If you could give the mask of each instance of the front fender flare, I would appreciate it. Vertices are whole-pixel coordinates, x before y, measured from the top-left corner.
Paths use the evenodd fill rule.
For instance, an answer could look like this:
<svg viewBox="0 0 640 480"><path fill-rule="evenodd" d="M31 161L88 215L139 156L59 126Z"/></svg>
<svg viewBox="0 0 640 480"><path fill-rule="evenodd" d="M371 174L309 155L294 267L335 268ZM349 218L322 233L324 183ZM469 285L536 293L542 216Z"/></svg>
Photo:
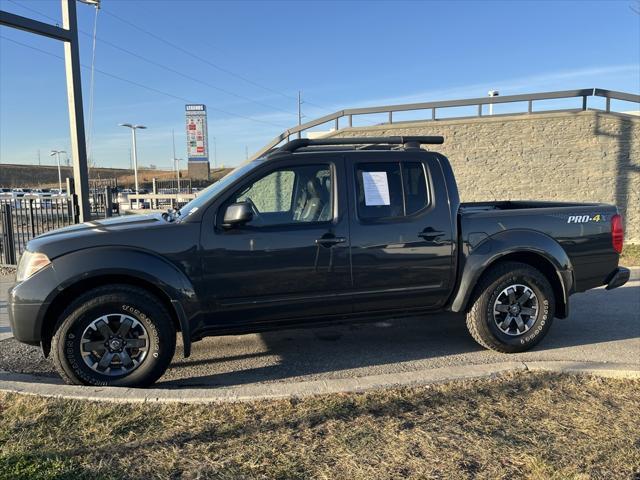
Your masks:
<svg viewBox="0 0 640 480"><path fill-rule="evenodd" d="M191 319L198 310L199 304L194 287L186 274L166 259L152 252L137 248L113 246L115 247L98 247L81 250L64 255L54 259L53 264L58 287L47 299L48 304L54 302L56 297L72 286L101 277L123 277L140 280L153 285L165 294L179 323L183 339L185 357L189 356L191 348Z"/></svg>
<svg viewBox="0 0 640 480"><path fill-rule="evenodd" d="M503 231L488 237L477 245L473 246L465 245L464 252L468 252L464 258L458 282L450 303L450 311L461 312L466 310L476 285L484 272L496 262L508 255L525 253L538 255L550 263L554 269L562 289L562 297L555 300L563 303L564 311L568 312L568 302L569 296L573 291L573 269L570 259L562 247L555 239L541 232L523 229Z"/></svg>

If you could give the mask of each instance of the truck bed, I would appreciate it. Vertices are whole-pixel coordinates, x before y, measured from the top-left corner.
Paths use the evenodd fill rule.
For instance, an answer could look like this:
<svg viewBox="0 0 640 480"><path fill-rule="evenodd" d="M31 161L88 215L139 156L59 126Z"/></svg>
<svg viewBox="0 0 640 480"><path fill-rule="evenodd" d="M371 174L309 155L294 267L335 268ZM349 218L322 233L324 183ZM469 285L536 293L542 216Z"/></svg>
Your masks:
<svg viewBox="0 0 640 480"><path fill-rule="evenodd" d="M487 201L485 202L466 202L460 204L460 212L465 213L484 211L534 209L549 208L578 207L593 207L601 204L595 203L558 202L544 201Z"/></svg>
<svg viewBox="0 0 640 480"><path fill-rule="evenodd" d="M550 202L538 201L496 201L494 202L483 202L461 203L458 212L459 224L462 242L462 255L468 254L482 244L484 248L500 249L500 236L519 234L525 241L522 246L526 251L526 237L541 233L555 240L568 255L573 273L575 291L584 291L604 284L608 275L618 266L618 255L612 245L611 228L611 217L617 213L616 206L598 203Z"/></svg>

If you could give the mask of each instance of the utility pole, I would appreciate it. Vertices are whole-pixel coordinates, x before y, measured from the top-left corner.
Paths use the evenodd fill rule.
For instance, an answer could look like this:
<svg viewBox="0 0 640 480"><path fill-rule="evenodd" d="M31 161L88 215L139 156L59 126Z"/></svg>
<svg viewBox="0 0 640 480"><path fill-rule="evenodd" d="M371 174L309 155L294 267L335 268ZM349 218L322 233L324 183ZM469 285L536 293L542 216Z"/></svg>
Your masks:
<svg viewBox="0 0 640 480"><path fill-rule="evenodd" d="M41 166L41 162L40 149L37 150L38 165Z"/></svg>
<svg viewBox="0 0 640 480"><path fill-rule="evenodd" d="M302 123L302 113L301 109L302 103L301 92L299 89L298 94L298 125L299 127ZM297 135L299 140L301 137L301 132L299 131Z"/></svg>

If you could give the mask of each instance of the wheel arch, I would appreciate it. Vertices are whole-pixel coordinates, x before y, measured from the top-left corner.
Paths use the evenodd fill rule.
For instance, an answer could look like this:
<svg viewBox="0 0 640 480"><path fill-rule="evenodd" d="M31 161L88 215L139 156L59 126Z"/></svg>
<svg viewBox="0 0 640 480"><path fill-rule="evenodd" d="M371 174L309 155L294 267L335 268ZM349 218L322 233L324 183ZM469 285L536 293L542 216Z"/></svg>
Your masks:
<svg viewBox="0 0 640 480"><path fill-rule="evenodd" d="M143 288L158 299L170 315L177 331L182 333L184 348L184 355L189 356L191 343L189 318L184 309L193 310L192 306L197 303L195 292L188 278L173 265L166 260L148 252L124 248L98 248L81 251L55 259L53 264L59 287L46 298L46 310L41 313L41 344L44 354L48 355L54 330L60 315L73 299L83 293L95 288L112 284L122 284Z"/></svg>
<svg viewBox="0 0 640 480"><path fill-rule="evenodd" d="M470 306L478 284L483 276L491 269L501 263L514 261L526 264L540 271L548 280L552 287L556 302L556 318L566 318L569 314L569 297L573 290L573 270L569 257L559 243L554 239L539 232L527 230L510 230L490 237L472 250L470 254L464 258L464 263L460 273L457 288L450 303L450 309L455 312L466 312Z"/></svg>
<svg viewBox="0 0 640 480"><path fill-rule="evenodd" d="M538 253L529 251L519 251L506 254L495 259L488 265L478 278L478 285L482 282L483 278L494 268L502 264L510 262L516 262L525 264L539 271L544 275L551 285L555 300L556 311L555 316L559 318L566 318L568 315L568 299L561 277L556 268L550 260L544 256ZM477 293L477 284L468 298L473 299Z"/></svg>
<svg viewBox="0 0 640 480"><path fill-rule="evenodd" d="M48 356L55 327L60 316L69 303L79 296L86 292L102 286L113 285L128 285L143 289L147 291L157 298L170 315L176 331L182 332L183 329L179 317L169 296L161 289L156 285L143 279L137 278L127 275L110 274L92 277L80 280L69 286L59 293L53 300L46 311L41 329L42 347L45 356Z"/></svg>

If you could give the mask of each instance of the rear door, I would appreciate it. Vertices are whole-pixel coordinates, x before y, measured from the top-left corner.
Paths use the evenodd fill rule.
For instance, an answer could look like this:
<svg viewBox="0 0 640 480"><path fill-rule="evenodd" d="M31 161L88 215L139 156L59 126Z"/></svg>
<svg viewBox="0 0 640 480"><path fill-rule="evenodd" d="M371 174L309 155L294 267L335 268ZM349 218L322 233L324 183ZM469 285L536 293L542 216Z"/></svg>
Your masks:
<svg viewBox="0 0 640 480"><path fill-rule="evenodd" d="M354 311L361 312L372 310L396 310L438 308L446 301L454 279L452 258L454 241L447 195L440 166L433 156L425 152L389 152L365 152L351 155L354 160L348 167L351 197L350 201L352 262L354 289Z"/></svg>

